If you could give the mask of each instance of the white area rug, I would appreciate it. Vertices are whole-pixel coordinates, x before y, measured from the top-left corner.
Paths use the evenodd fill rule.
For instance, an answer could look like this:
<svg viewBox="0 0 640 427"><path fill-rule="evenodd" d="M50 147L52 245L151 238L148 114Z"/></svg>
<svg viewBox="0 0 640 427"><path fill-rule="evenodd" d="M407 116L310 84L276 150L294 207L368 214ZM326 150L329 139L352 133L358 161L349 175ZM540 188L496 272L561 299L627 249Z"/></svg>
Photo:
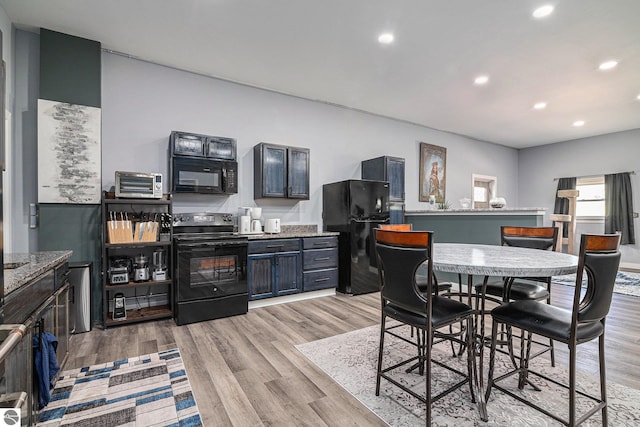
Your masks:
<svg viewBox="0 0 640 427"><path fill-rule="evenodd" d="M629 295L640 296L640 273L626 272L618 272L617 274L614 288L614 292ZM576 280L575 273L570 275L559 276L553 277L553 283L571 286L574 286Z"/></svg>
<svg viewBox="0 0 640 427"><path fill-rule="evenodd" d="M416 399L382 379L380 396L375 396L375 384L379 331L379 325L296 346L298 350L388 424L392 426L425 426L425 407ZM481 422L475 403L471 403L469 387L466 385L433 404L432 426L554 426L560 424L496 390L492 394L488 404L489 422ZM640 426L640 391L608 382L609 426ZM546 408L560 414L568 414L568 400L564 397L568 394L555 385L548 385L532 375L532 381L542 388L542 392L536 392L527 386L523 392L530 399L542 402L553 399L550 405L545 403ZM389 366L396 361L415 354L415 347L393 338L385 338L385 366ZM547 356L541 356L531 361L531 367L553 378L568 378L566 368L551 368ZM449 344L443 343L435 346L434 357L465 371L465 358L452 358ZM598 380L589 375L578 373L578 388L599 395ZM403 383L415 386L414 390L424 393L424 378L416 374L400 372L398 376ZM442 381L448 382L459 377L440 367L434 371L434 391L443 390ZM503 355L495 366L498 373L506 372L507 359ZM601 418L599 413L586 421L585 426L601 426ZM592 404L590 400L579 399L579 415ZM503 381L502 385L513 384L513 389L517 390L515 379Z"/></svg>

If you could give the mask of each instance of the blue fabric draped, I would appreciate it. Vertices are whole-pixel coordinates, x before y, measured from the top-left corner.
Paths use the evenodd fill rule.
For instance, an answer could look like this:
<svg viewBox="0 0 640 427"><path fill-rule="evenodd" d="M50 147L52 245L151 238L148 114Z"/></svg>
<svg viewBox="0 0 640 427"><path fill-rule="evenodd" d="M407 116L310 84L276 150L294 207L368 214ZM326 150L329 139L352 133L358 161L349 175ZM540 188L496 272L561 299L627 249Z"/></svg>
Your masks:
<svg viewBox="0 0 640 427"><path fill-rule="evenodd" d="M50 390L53 386L52 382L59 369L56 357L56 352L58 344L57 337L45 331L42 335L42 346L38 334L33 337L35 369L38 381L39 397L39 408L41 409L47 406L50 400Z"/></svg>

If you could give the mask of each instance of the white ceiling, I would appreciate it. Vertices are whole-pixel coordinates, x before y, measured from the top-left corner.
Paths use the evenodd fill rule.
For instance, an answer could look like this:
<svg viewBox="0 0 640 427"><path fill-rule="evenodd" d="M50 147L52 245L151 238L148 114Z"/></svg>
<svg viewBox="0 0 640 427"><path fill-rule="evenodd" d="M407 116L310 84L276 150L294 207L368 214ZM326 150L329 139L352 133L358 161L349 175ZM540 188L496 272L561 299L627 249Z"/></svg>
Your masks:
<svg viewBox="0 0 640 427"><path fill-rule="evenodd" d="M517 148L546 144L640 127L640 0L211 0L0 0L0 4L18 28L45 28L102 42L102 47L153 62L323 102L332 103ZM544 19L533 19L532 11L543 4L555 4L555 13ZM387 47L379 44L376 37L387 30L395 33L395 41ZM619 60L619 66L608 72L598 71L598 64L609 59ZM488 74L491 81L484 87L473 86L473 79L480 74ZM544 111L534 111L532 105L540 100L549 103ZM576 119L587 122L581 129L571 125Z"/></svg>

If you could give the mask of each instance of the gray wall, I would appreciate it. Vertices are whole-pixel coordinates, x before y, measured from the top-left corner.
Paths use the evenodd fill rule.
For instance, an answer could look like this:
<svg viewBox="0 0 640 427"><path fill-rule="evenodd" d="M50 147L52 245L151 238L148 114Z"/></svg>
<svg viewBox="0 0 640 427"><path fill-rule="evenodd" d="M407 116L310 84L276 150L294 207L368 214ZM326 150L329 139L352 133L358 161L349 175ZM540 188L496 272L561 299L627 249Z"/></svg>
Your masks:
<svg viewBox="0 0 640 427"><path fill-rule="evenodd" d="M321 188L324 183L360 177L360 161L383 155L406 158L406 178L407 210L425 209L427 204L418 202L419 141L447 147L447 199L457 208L459 198L471 196L471 173L497 176L499 192L513 206L518 206L517 187L517 150L448 133L347 109L253 88L103 52L103 97L102 101L103 151L103 188L108 189L114 184L114 170L161 172L167 177L167 155L168 137L172 129L237 138L238 144L240 193L232 196L178 196L174 198L174 211L204 210L236 212L239 206L263 206L263 217L280 217L284 223L308 223L321 225ZM253 160L252 147L261 141L311 148L310 200L297 203L283 200L253 201Z"/></svg>
<svg viewBox="0 0 640 427"><path fill-rule="evenodd" d="M640 129L627 131L520 150L519 157L519 183L518 194L522 206L541 206L547 208L546 223L550 224L548 214L553 212L554 200L557 184L554 178L559 177L584 176L633 171L638 172L631 176L635 211L639 210L640 190ZM623 262L640 263L640 244L622 246ZM577 234L585 232L604 232L604 224L578 224ZM640 222L635 219L636 239L640 239Z"/></svg>
<svg viewBox="0 0 640 427"><path fill-rule="evenodd" d="M8 166L11 171L12 186L9 190L12 202L12 228L6 228L11 239L12 252L21 253L37 251L37 230L29 228L29 203L37 203L37 105L39 81L39 35L29 32L15 30L15 93L13 121L13 141L11 162Z"/></svg>

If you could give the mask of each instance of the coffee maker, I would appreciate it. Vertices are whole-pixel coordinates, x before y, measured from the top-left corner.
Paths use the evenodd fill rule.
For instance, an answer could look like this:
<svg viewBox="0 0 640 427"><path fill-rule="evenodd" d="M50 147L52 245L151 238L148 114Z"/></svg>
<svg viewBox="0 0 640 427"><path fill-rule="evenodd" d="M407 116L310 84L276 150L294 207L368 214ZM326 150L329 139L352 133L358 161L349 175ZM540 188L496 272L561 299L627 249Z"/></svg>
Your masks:
<svg viewBox="0 0 640 427"><path fill-rule="evenodd" d="M154 281L165 280L167 279L166 255L166 251L162 248L157 248L153 253L153 264L154 268L152 274L152 278Z"/></svg>

